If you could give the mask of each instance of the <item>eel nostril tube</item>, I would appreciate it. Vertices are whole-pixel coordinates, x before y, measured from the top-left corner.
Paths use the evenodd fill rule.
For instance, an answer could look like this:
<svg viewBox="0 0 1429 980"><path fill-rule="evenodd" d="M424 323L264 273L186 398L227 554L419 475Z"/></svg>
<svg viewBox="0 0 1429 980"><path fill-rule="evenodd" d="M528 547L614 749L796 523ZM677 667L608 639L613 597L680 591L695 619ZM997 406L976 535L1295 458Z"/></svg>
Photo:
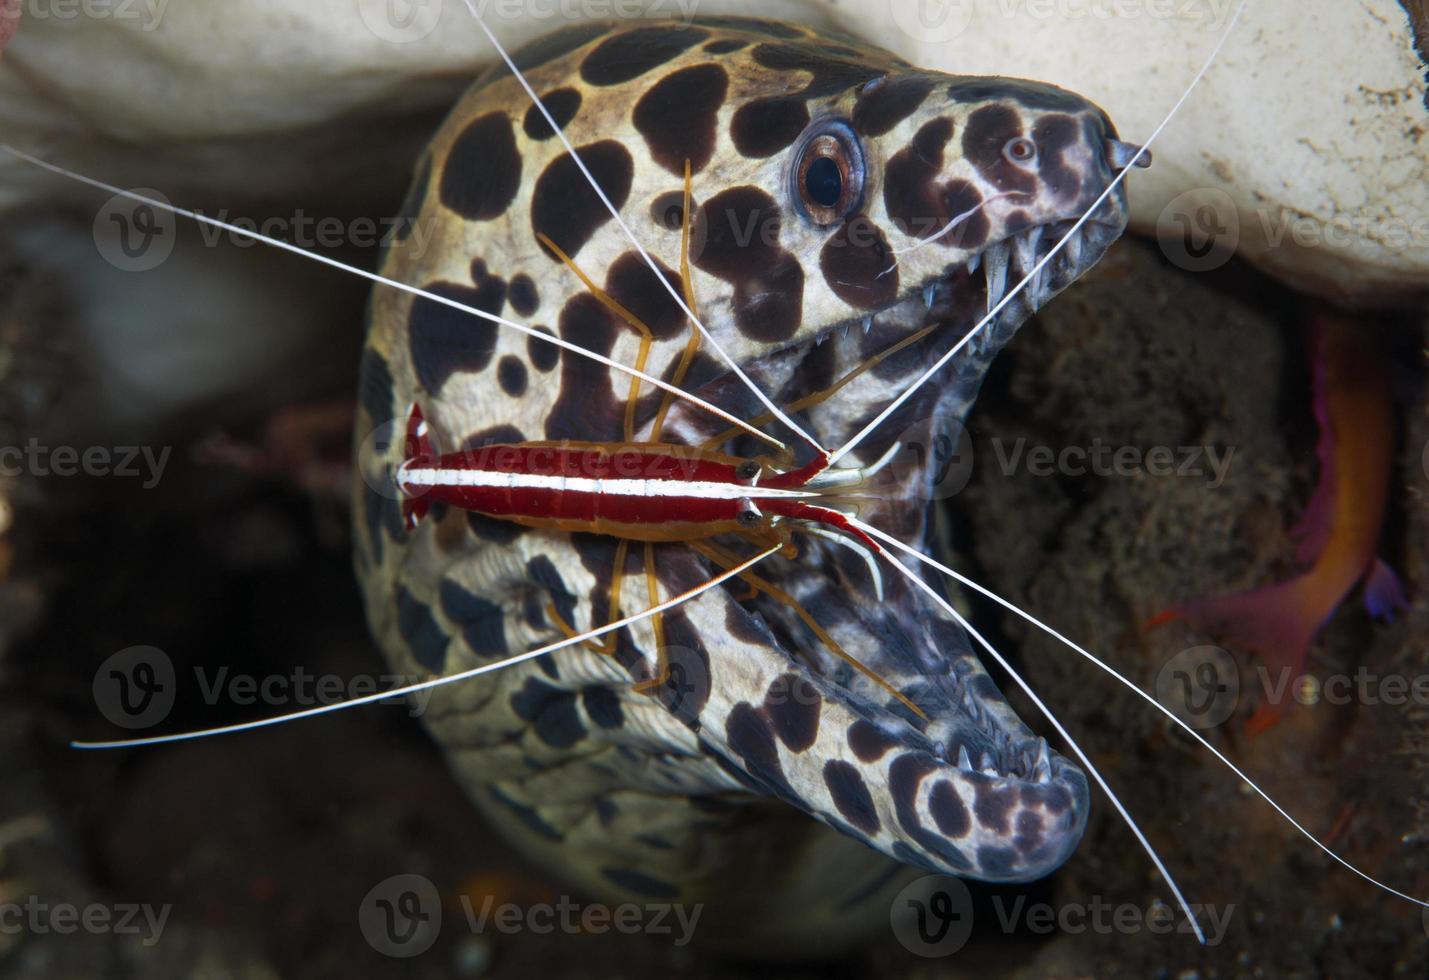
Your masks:
<svg viewBox="0 0 1429 980"><path fill-rule="evenodd" d="M1108 159L1114 170L1119 171L1125 169L1142 149L1139 145L1115 139L1108 139L1105 145ZM1152 157L1149 151L1141 154L1140 158L1136 159L1137 168L1148 168L1152 162Z"/></svg>

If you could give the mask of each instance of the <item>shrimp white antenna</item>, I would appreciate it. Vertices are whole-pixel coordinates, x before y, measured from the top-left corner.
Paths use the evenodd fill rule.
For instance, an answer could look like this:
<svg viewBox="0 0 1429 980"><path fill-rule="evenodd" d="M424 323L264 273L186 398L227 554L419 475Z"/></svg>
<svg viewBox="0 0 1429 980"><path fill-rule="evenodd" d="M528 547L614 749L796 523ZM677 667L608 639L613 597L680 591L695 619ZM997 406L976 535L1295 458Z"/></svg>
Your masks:
<svg viewBox="0 0 1429 980"><path fill-rule="evenodd" d="M107 741L70 741L70 748L95 750L134 747L186 741L259 729L361 706L458 682L519 664L619 629L669 610L710 590L745 571L783 548L780 543L752 557L696 587L637 613L590 630L529 651L463 671L399 687L257 720L174 734Z"/></svg>
<svg viewBox="0 0 1429 980"><path fill-rule="evenodd" d="M850 519L870 535L890 545L1002 606L1055 639L1114 678L1118 682L1171 720L1228 768L1290 825L1331 859L1365 881L1389 893L1419 906L1429 908L1429 902L1414 897L1385 884L1357 867L1320 840L1282 807L1237 765L1195 729L1163 704L1108 664L1036 617L987 588L876 528Z"/></svg>
<svg viewBox="0 0 1429 980"><path fill-rule="evenodd" d="M897 571L930 597L966 631L1010 677L1054 728L1108 798L1132 834L1167 884L1201 944L1206 945L1206 937L1196 917L1178 885L1156 850L1119 798L1084 751L1053 713L1005 658L941 595L919 575L880 547L879 552ZM848 517L852 526L880 539L894 543L918 557L926 557L919 552L854 517Z"/></svg>
<svg viewBox="0 0 1429 980"><path fill-rule="evenodd" d="M765 394L716 340L686 303L684 298L658 267L608 197L564 132L479 12L475 0L464 0L470 13L546 121L599 198L637 251L666 290L704 339L773 416L822 454L827 452L814 437L798 425Z"/></svg>
<svg viewBox="0 0 1429 980"><path fill-rule="evenodd" d="M1023 277L971 330L856 434L829 456L830 466L836 463L875 430L980 332L1020 293L1039 275L1042 270L1080 230L1123 181L1132 168L1138 164L1202 80L1216 59L1237 23L1247 0L1240 0L1231 18L1208 56L1187 87L1160 123L1076 222Z"/></svg>
<svg viewBox="0 0 1429 980"><path fill-rule="evenodd" d="M780 449L786 448L781 442L705 400L672 384L555 336L421 288L398 281L247 228L98 180L55 164L5 143L0 143L0 149L19 159L66 178L187 219L231 233L365 279L501 325L586 358L655 386L710 412L755 437Z"/></svg>

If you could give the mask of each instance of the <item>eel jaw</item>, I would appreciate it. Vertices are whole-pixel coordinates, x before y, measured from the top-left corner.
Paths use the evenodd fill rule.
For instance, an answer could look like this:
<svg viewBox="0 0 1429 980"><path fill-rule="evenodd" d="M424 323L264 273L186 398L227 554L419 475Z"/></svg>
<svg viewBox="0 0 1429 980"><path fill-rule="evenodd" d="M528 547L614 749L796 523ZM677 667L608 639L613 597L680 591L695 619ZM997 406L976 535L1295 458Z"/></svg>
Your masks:
<svg viewBox="0 0 1429 980"><path fill-rule="evenodd" d="M936 871L998 882L1034 881L1059 867L1079 843L1091 806L1084 772L1029 731L992 682L968 636L897 575L883 571L888 600L873 609L857 595L868 579L845 550L812 542L802 560L770 573L822 621L854 623L837 634L851 648L862 633L879 641L850 652L911 696L930 717L924 724L826 653L811 651L791 613L779 604L756 600L753 607L791 655L790 666L865 722L890 732L902 750L873 765L893 800L892 834L866 841L904 862ZM927 356L916 359L916 373L890 383L898 391L970 330L1065 236L1060 250L949 364L949 384L928 383L912 416L932 419L934 426L966 414L987 364L1028 317L1097 262L1124 229L1124 210L1113 201L1107 221L1088 221L1073 233L1074 219L1034 226L989 245L968 260L950 265L942 277L906 292L894 306L871 317L836 325L809 345L857 342L875 326L898 337L936 323ZM924 465L903 469L891 497L864 516L909 540L925 540L932 462L923 455ZM814 432L828 445L838 445L869 417L874 406L840 404L835 400L805 412ZM865 461L883 454L902 428L894 423L859 448Z"/></svg>

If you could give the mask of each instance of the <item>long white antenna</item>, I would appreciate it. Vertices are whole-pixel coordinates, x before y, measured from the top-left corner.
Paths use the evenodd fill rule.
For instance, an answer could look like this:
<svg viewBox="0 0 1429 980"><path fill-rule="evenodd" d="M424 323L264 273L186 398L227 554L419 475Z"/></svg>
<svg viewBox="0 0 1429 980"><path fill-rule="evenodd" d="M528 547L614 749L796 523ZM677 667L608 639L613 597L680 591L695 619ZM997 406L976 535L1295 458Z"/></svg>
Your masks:
<svg viewBox="0 0 1429 980"><path fill-rule="evenodd" d="M1103 661L1036 617L978 583L872 526L854 521L868 534L888 544L997 603L1054 638L1079 655L1094 664L1169 719L1188 734L1243 781L1297 831L1338 864L1380 889L1422 907L1429 907L1429 902L1415 898L1384 883L1361 870L1321 841L1292 816L1239 767L1191 726L1151 695Z"/></svg>
<svg viewBox="0 0 1429 980"><path fill-rule="evenodd" d="M114 749L180 742L259 729L361 706L458 682L519 664L622 628L673 608L714 588L780 550L780 543L694 588L635 614L541 647L471 669L396 688L257 720L174 734L108 741L70 741L70 747L77 749Z"/></svg>
<svg viewBox="0 0 1429 980"><path fill-rule="evenodd" d="M7 144L0 142L0 150L48 171L104 191L256 241L269 246L342 271L484 319L546 342L651 384L704 409L760 439L783 449L782 443L716 406L667 382L550 334L498 316L449 298L331 258L274 237L122 188L65 168Z"/></svg>
<svg viewBox="0 0 1429 980"><path fill-rule="evenodd" d="M1225 44L1243 11L1246 0L1240 0L1233 15L1205 61L1180 97L1141 147L1136 151L1103 191L1072 227L970 331L855 435L830 455L829 465L835 464L874 431L998 315L1041 271L1061 250L1067 241L1079 232L1093 214L1111 195L1158 138L1202 80Z"/></svg>
<svg viewBox="0 0 1429 980"><path fill-rule="evenodd" d="M496 36L483 19L473 0L464 0L471 14L567 151L611 215L662 285L706 341L773 416L817 450L825 452L817 440L797 424L771 400L745 373L712 335L686 303L680 293L661 271L629 227L558 124Z"/></svg>
<svg viewBox="0 0 1429 980"><path fill-rule="evenodd" d="M946 612L1000 665L1055 729L1104 792L1146 854L1168 885L1201 944L1206 946L1206 937L1190 906L1172 875L1149 840L1094 764L1053 713L1005 658L941 595L920 576L880 547L881 555L909 581L932 598L936 604ZM880 539L897 540L852 517L848 517L853 526ZM921 552L902 546L917 556Z"/></svg>

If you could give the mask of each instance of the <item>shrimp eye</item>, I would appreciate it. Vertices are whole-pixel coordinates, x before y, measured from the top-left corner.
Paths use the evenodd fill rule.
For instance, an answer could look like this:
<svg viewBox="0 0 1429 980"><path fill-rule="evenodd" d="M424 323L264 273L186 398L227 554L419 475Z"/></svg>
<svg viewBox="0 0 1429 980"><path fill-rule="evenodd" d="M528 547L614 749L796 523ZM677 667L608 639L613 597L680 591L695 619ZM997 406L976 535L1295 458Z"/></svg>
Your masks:
<svg viewBox="0 0 1429 980"><path fill-rule="evenodd" d="M752 480L759 476L762 468L759 462L751 459L741 462L736 469L736 475L739 479L747 481Z"/></svg>
<svg viewBox="0 0 1429 980"><path fill-rule="evenodd" d="M759 526L763 519L762 513L751 499L743 498L739 503L736 519L741 526L751 528Z"/></svg>
<svg viewBox="0 0 1429 980"><path fill-rule="evenodd" d="M792 196L805 216L817 226L832 225L851 214L862 203L866 173L865 159L860 141L848 124L840 120L824 120L813 124L801 138L794 153L791 177L793 185Z"/></svg>
<svg viewBox="0 0 1429 980"><path fill-rule="evenodd" d="M1037 147L1034 141L1029 138L1019 136L1008 140L1003 149L1003 156L1007 161L1020 166L1033 162L1037 156Z"/></svg>

